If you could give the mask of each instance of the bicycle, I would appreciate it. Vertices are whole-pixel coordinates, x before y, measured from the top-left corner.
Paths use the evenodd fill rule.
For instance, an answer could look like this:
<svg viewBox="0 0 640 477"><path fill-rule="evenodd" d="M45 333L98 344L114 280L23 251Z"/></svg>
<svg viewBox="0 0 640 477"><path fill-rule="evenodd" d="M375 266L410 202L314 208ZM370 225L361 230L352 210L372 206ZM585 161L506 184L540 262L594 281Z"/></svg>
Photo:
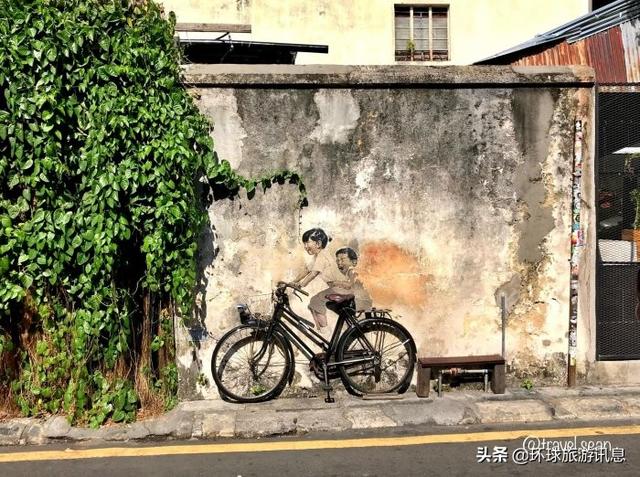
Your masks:
<svg viewBox="0 0 640 477"><path fill-rule="evenodd" d="M274 308L269 320L253 314L245 304L237 305L241 324L224 334L215 347L212 356L212 375L222 398L228 401L242 403L261 402L277 398L294 377L295 363L292 343L310 362L310 366L324 384L323 388L326 392L325 402L332 403L330 379L340 377L347 391L352 395L361 396L367 394L404 393L410 385L416 360L416 346L409 332L392 318L388 310L374 310L368 313L356 313L353 295L327 295L327 307L338 314L338 321L329 342L315 330L315 324L296 314L291 308L287 291L289 287L299 299L298 293L309 294L293 283L279 282L272 293ZM322 353L315 353L296 332L305 336L314 344L322 349Z"/></svg>

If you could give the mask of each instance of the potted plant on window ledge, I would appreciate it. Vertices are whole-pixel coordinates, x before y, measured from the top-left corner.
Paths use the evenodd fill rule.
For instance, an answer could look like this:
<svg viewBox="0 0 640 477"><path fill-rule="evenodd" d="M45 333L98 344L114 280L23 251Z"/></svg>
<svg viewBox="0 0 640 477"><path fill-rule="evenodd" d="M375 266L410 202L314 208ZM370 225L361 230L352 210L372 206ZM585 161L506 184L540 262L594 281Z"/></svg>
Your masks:
<svg viewBox="0 0 640 477"><path fill-rule="evenodd" d="M407 49L409 53L409 55L410 61L414 61L415 45L415 44L412 40L408 40L407 43Z"/></svg>

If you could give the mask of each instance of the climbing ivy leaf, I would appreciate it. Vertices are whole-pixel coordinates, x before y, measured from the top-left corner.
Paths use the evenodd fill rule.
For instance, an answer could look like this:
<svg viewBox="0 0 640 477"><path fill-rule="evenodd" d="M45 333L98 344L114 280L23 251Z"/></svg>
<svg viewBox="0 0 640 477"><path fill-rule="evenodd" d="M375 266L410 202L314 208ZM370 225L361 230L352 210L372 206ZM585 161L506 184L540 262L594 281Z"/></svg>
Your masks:
<svg viewBox="0 0 640 477"><path fill-rule="evenodd" d="M204 177L219 197L231 197L244 187L251 197L259 183L265 191L272 183L296 182L302 198L306 194L300 176L281 170L255 180L245 179L215 155L210 122L202 115L181 82L180 53L174 41L175 16L166 17L158 5L149 0L0 0L0 185L0 282L0 363L4 351L18 346L16 371L0 368L0 395L12 395L24 415L68 411L70 419L98 426L108 419L130 422L141 399L162 399L175 404L177 373L173 360L173 314L190 315L196 283L196 243L208 221L207 206L199 189ZM38 351L23 348L25 340L13 340L22 333L25 316L37 335ZM154 324L144 347L140 330L150 319ZM158 370L157 362L170 363ZM152 352L165 358L152 359Z"/></svg>

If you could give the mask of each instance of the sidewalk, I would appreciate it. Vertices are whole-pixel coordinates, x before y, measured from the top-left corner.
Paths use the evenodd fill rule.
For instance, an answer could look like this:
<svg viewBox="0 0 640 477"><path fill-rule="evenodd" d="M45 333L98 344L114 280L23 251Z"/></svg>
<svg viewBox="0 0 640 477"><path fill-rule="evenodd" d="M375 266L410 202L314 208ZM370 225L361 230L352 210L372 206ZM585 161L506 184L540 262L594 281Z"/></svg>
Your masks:
<svg viewBox="0 0 640 477"><path fill-rule="evenodd" d="M335 404L326 404L321 395L313 398L281 398L267 403L240 405L219 401L197 401L183 402L170 412L158 418L124 425L114 425L96 429L70 427L63 416L55 416L45 420L21 418L0 422L0 446L13 445L42 444L64 441L116 441L235 437L240 438L357 429L393 427L409 425L430 424L443 426L554 421L621 420L640 419L640 386L585 386L573 388L547 387L533 390L509 389L503 396L479 391L456 391L444 393L442 399L433 393L429 398L421 399L409 391L399 399L377 400L364 400L337 392Z"/></svg>

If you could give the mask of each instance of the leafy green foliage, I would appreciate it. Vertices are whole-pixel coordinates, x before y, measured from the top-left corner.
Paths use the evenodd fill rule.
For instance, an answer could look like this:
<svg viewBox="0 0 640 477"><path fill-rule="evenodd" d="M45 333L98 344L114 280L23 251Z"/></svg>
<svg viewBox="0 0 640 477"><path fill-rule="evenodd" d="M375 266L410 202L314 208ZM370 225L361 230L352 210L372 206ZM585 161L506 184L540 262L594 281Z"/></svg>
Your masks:
<svg viewBox="0 0 640 477"><path fill-rule="evenodd" d="M218 198L232 196L244 187L251 198L259 185L265 190L274 183L295 182L304 198L304 186L298 175L283 170L256 180L244 179L214 153L209 121L201 115L180 82L179 53L173 38L173 19L168 22L154 2L126 0L0 0L0 353L10 353L14 371L0 372L0 378L11 383L11 391L25 416L64 410L73 418L98 426L107 419L127 422L134 417L143 387L133 378L135 368L145 368L152 393L163 396L168 407L174 405L178 374L173 361L172 320L158 311L177 308L185 315L191 311L196 274L197 239L208 219L203 190L210 184ZM151 329L151 336L139 337L144 325ZM144 308L145 298L154 306Z"/></svg>
<svg viewBox="0 0 640 477"><path fill-rule="evenodd" d="M520 387L529 391L529 390L533 389L534 385L533 381L529 378L525 378L521 383L521 385Z"/></svg>
<svg viewBox="0 0 640 477"><path fill-rule="evenodd" d="M633 225L634 229L639 230L640 228L640 189L633 189L630 194L632 200L635 204L636 209L635 212L634 224Z"/></svg>

